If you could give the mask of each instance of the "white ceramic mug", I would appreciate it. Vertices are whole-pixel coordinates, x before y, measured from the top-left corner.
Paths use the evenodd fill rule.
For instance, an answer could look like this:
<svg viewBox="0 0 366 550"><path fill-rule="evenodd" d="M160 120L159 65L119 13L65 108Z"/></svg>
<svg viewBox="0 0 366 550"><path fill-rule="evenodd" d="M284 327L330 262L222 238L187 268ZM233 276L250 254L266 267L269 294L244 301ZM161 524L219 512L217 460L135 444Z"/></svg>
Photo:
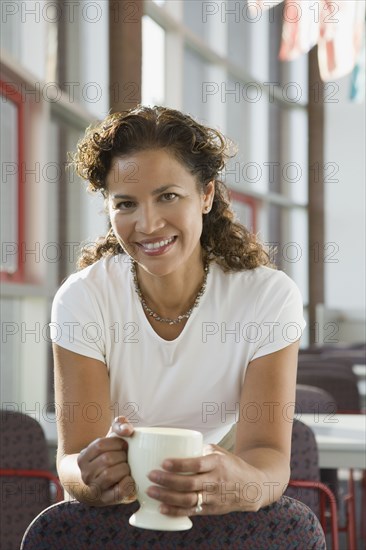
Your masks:
<svg viewBox="0 0 366 550"><path fill-rule="evenodd" d="M135 429L132 436L123 438L128 442L128 462L131 470L131 474L136 484L137 498L140 504L139 510L129 518L129 522L132 526L149 529L168 531L175 531L186 530L192 528L192 523L188 516L182 517L170 517L159 512L160 502L149 497L146 493L147 488L153 484L147 476L152 470L161 469L163 461L168 458L189 458L202 456L203 450L203 437L200 432L186 429L159 427L142 427Z"/></svg>

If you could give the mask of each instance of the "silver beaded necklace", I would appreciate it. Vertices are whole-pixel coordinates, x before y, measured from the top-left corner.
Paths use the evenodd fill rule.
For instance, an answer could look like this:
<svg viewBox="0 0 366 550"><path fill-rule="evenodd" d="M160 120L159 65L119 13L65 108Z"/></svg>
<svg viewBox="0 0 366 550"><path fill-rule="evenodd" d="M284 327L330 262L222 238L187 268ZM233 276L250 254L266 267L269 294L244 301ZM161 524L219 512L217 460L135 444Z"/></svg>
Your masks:
<svg viewBox="0 0 366 550"><path fill-rule="evenodd" d="M170 325L175 325L181 323L184 319L188 319L191 315L195 307L197 307L201 298L205 291L207 283L207 278L209 270L209 263L207 260L204 266L204 279L201 287L192 306L185 314L179 315L176 319L164 318L161 317L148 306L142 293L138 283L136 267L136 262L132 262L131 271L133 275L133 279L136 292L146 313L157 321L169 324Z"/></svg>

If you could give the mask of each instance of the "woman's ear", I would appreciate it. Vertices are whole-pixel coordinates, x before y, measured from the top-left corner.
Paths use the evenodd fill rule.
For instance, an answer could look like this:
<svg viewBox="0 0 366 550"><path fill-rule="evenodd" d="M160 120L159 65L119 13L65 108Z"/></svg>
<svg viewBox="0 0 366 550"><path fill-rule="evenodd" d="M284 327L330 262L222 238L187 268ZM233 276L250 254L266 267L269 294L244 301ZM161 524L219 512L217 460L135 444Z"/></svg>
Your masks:
<svg viewBox="0 0 366 550"><path fill-rule="evenodd" d="M203 207L203 213L207 213L211 210L215 192L215 181L213 180L206 184L204 192Z"/></svg>

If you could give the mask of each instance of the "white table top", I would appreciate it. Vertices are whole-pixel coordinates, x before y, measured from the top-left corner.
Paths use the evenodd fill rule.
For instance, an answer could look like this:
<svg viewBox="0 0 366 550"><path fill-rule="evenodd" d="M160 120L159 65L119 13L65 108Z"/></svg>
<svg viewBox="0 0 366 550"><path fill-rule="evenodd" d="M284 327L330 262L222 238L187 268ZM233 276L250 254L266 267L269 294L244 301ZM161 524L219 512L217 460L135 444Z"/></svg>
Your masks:
<svg viewBox="0 0 366 550"><path fill-rule="evenodd" d="M360 414L302 414L295 417L305 423L314 431L318 447L319 455L319 466L325 468L357 468L366 469L366 415Z"/></svg>
<svg viewBox="0 0 366 550"><path fill-rule="evenodd" d="M366 365L364 364L354 364L352 368L355 374L360 380L364 380L366 377Z"/></svg>
<svg viewBox="0 0 366 550"><path fill-rule="evenodd" d="M358 387L360 395L364 398L366 397L366 365L362 364L357 364L353 365L353 371L356 376L357 376L358 382Z"/></svg>

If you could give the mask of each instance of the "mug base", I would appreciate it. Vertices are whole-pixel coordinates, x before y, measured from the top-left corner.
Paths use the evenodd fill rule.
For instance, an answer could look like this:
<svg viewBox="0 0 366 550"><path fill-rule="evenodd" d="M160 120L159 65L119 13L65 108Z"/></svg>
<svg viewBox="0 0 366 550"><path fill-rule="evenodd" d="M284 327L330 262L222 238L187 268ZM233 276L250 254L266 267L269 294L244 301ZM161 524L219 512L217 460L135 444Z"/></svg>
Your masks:
<svg viewBox="0 0 366 550"><path fill-rule="evenodd" d="M129 518L129 524L135 527L146 529L165 531L181 531L190 529L193 525L189 517L172 517L166 516L157 512L150 512L141 508Z"/></svg>

